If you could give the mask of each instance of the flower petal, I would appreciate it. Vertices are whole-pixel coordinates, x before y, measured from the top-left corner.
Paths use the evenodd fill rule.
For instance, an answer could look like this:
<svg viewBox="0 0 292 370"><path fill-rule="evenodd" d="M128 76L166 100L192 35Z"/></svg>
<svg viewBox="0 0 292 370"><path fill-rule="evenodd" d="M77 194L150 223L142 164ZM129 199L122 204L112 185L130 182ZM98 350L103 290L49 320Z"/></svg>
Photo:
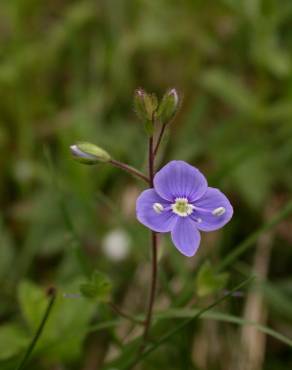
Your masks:
<svg viewBox="0 0 292 370"><path fill-rule="evenodd" d="M191 201L198 199L202 196L207 189L207 182L205 178L199 170L183 161L171 161L166 165L159 171L157 173L154 178L154 187L157 192L161 197L170 201L174 201L177 197L184 197Z"/></svg>
<svg viewBox="0 0 292 370"><path fill-rule="evenodd" d="M199 246L201 238L198 230L197 230L195 222L189 217L179 217L177 220L171 233L172 240L176 248L184 255L189 257L193 256L196 252Z"/></svg>
<svg viewBox="0 0 292 370"><path fill-rule="evenodd" d="M202 221L196 225L199 230L206 231L211 231L216 230L222 227L232 218L233 212L233 208L226 196L222 192L215 188L209 187L208 188L204 195L198 200L193 204L197 207L203 208L208 210L210 212L200 211L194 211L191 216L193 218L200 218ZM225 213L221 215L213 215L211 212L220 207L224 207Z"/></svg>
<svg viewBox="0 0 292 370"><path fill-rule="evenodd" d="M165 210L160 213L154 212L153 205L156 203L160 203L164 207L168 207L171 205L159 196L154 189L147 189L141 193L136 202L136 209L137 219L144 225L154 231L159 232L169 232L172 228L177 218L177 216L170 210Z"/></svg>

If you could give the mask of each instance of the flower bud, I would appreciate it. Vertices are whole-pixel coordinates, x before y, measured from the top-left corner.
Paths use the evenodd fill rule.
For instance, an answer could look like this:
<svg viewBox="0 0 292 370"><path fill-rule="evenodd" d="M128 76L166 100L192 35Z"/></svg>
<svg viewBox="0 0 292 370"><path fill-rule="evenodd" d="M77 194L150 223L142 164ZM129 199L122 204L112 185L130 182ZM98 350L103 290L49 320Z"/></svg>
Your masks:
<svg viewBox="0 0 292 370"><path fill-rule="evenodd" d="M78 162L91 165L96 164L99 162L109 162L111 159L110 155L104 150L101 148L91 143L87 142L80 142L78 143L70 146L71 153Z"/></svg>
<svg viewBox="0 0 292 370"><path fill-rule="evenodd" d="M158 109L157 116L159 120L163 123L168 123L175 115L178 109L179 103L179 99L177 91L174 88L166 92L162 99Z"/></svg>
<svg viewBox="0 0 292 370"><path fill-rule="evenodd" d="M145 91L141 89L137 89L135 92L134 100L134 104L136 113L141 120L146 121L152 121L155 115L158 106L158 102L157 97L153 94L149 94L145 92Z"/></svg>

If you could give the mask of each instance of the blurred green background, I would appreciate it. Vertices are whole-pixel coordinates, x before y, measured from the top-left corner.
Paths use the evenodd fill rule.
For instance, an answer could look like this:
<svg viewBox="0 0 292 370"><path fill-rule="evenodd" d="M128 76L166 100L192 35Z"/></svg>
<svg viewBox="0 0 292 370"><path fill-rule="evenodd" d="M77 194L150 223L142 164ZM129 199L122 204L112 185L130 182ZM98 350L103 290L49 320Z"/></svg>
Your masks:
<svg viewBox="0 0 292 370"><path fill-rule="evenodd" d="M53 313L28 365L30 370L99 370L118 355L135 356L124 345L140 334L139 329L122 320L114 327L97 331L91 326L111 320L116 316L106 307L78 297L79 285L95 268L107 274L113 282L113 300L131 314L144 312L150 276L148 233L135 219L135 199L144 186L117 169L104 165L89 168L71 160L69 145L79 140L91 141L103 147L119 160L145 171L147 142L143 128L133 111L133 95L136 88L142 87L161 96L167 88L176 87L182 98L181 108L164 141L157 165L161 166L171 159L183 159L200 168L206 175L211 186L219 187L231 198L235 211L233 221L219 232L204 235L200 250L194 258L188 260L177 252L167 236L162 239L159 284L156 309L165 312L171 307L184 307L195 299L195 307L210 303L220 292L214 288L218 282L213 274L224 258L261 226L266 224L291 201L292 177L292 0L75 0L1 0L0 7L0 365L1 370L15 369L40 321L46 306L45 289L52 285L57 287L59 294ZM233 315L243 320L240 325L224 323L218 315L212 320L200 320L186 328L137 366L141 369L260 370L285 370L292 367L291 347L246 325L250 321L256 321L292 338L292 283L291 270L292 252L291 217L286 217L253 241L250 249L225 268L231 284L254 272L259 277L257 287L224 303L219 309L227 315ZM173 317L155 326L153 336L157 338L180 320ZM122 369L122 358L114 366Z"/></svg>

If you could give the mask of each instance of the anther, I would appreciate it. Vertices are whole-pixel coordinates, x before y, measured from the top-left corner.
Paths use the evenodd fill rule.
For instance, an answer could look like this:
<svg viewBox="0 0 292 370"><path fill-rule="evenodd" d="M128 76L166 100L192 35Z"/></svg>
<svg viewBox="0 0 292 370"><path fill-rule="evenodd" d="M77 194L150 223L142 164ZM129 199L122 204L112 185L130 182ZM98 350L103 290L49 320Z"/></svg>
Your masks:
<svg viewBox="0 0 292 370"><path fill-rule="evenodd" d="M227 210L223 207L219 207L217 208L212 211L212 215L216 216L220 216L224 214L226 211Z"/></svg>
<svg viewBox="0 0 292 370"><path fill-rule="evenodd" d="M163 205L160 203L154 203L153 205L153 209L156 213L160 214L164 209Z"/></svg>

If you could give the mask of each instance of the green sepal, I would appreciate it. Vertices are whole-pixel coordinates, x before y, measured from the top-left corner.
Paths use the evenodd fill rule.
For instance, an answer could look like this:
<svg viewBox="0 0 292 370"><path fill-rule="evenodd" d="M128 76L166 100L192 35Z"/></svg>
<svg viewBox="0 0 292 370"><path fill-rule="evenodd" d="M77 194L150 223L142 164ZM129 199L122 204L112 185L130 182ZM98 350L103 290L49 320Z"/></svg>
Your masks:
<svg viewBox="0 0 292 370"><path fill-rule="evenodd" d="M175 115L178 109L179 105L179 99L177 91L173 87L173 89L168 90L164 95L159 105L159 107L157 113L157 117L162 123L167 124Z"/></svg>
<svg viewBox="0 0 292 370"><path fill-rule="evenodd" d="M90 279L86 282L81 284L80 287L80 291L82 295L86 298L93 300L95 300L102 303L106 303L110 301L111 294L112 290L112 284L110 280L106 275L101 272L97 271L94 271Z"/></svg>
<svg viewBox="0 0 292 370"><path fill-rule="evenodd" d="M134 96L134 103L135 111L138 116L143 122L148 121L154 121L156 113L158 106L158 100L155 94L150 94L146 92L142 89L137 89Z"/></svg>

